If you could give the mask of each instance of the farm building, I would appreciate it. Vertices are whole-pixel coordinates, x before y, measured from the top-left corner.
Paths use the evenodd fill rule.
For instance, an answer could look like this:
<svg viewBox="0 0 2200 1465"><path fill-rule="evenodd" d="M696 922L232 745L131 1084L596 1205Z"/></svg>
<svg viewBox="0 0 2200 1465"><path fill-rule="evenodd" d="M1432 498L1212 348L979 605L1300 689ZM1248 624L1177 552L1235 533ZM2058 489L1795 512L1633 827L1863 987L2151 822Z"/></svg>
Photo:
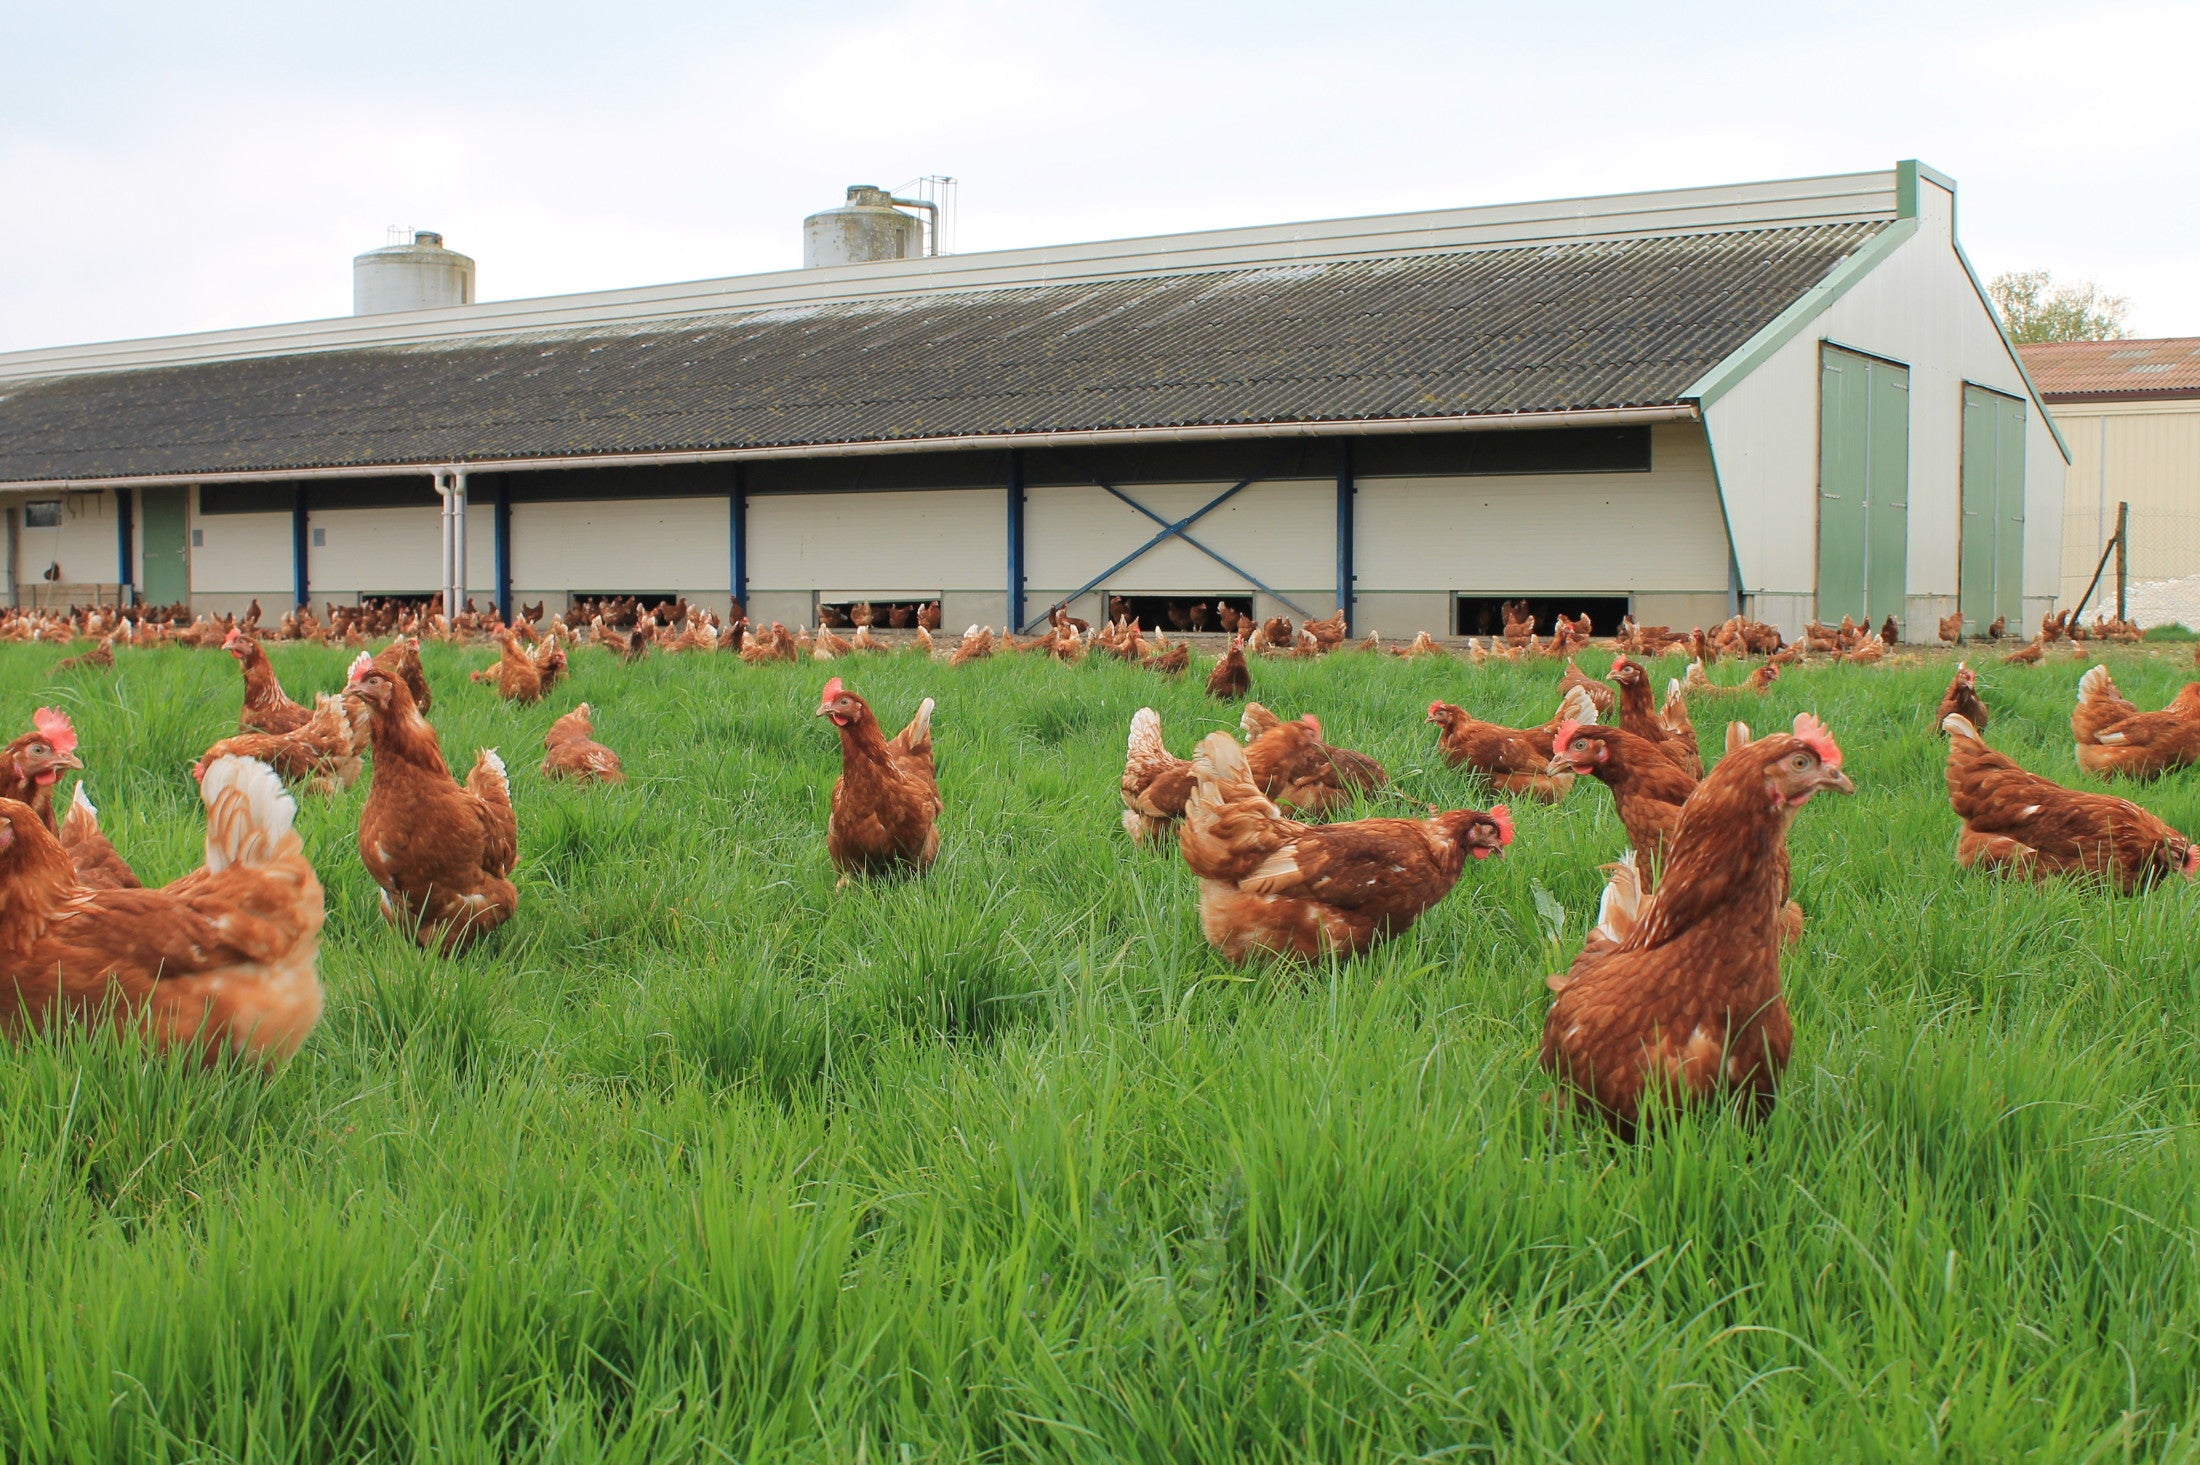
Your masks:
<svg viewBox="0 0 2200 1465"><path fill-rule="evenodd" d="M2065 501L2062 601L2073 606L2084 593L2115 529L2119 504L2129 504L2128 573L2137 588L2132 612L2144 625L2176 620L2200 627L2200 337L2031 344L2020 348L2030 373L2061 428L2072 455ZM2105 603L2097 590L2089 608Z"/></svg>
<svg viewBox="0 0 2200 1465"><path fill-rule="evenodd" d="M0 355L0 481L18 601L127 597L212 611L456 590L506 606L608 592L741 598L758 618L815 624L824 604L942 599L946 624L1033 625L1058 601L1095 620L1114 596L1155 620L1189 603L1229 601L1263 616L1349 611L1355 633L1479 632L1508 597L1556 612L1687 626L1743 609L1794 632L1806 617L1896 618L1919 640L1958 602L1973 621L2035 617L2063 587L2063 447L1956 244L1954 183L1911 161L1879 172L947 256L920 253L918 223L875 189L810 222L808 269L543 299L474 303L472 264L433 237L366 257L354 318Z"/></svg>

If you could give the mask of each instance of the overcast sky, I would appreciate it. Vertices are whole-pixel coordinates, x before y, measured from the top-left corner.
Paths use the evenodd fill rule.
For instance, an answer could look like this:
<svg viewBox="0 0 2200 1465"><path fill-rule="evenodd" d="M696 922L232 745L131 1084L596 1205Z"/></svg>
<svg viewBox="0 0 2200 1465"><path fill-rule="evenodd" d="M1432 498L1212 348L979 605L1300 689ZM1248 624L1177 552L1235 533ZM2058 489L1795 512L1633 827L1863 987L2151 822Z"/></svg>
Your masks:
<svg viewBox="0 0 2200 1465"><path fill-rule="evenodd" d="M484 300L653 283L798 266L801 220L859 180L891 187L930 172L959 178L961 252L1166 231L1870 169L1918 156L1958 178L1961 238L1982 273L2039 266L2128 295L2137 334L2200 334L2200 116L2192 103L2200 5L1972 4L1410 4L990 3L986 0L847 0L834 8L726 3L221 3L0 0L0 350L348 314L351 255L387 242L388 225L434 228L477 261Z"/></svg>

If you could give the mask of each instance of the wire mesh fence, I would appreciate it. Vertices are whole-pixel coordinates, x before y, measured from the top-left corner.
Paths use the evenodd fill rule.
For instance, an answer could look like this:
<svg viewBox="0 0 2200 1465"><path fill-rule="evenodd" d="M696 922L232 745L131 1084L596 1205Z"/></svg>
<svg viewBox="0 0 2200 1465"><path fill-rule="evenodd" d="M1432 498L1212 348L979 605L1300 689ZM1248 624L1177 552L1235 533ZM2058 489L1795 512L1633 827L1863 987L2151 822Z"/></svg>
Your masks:
<svg viewBox="0 0 2200 1465"><path fill-rule="evenodd" d="M2200 630L2200 503L2188 511L2160 504L2138 507L2119 502L2115 520L2078 606L2081 620L2110 613L2146 629L2174 625Z"/></svg>

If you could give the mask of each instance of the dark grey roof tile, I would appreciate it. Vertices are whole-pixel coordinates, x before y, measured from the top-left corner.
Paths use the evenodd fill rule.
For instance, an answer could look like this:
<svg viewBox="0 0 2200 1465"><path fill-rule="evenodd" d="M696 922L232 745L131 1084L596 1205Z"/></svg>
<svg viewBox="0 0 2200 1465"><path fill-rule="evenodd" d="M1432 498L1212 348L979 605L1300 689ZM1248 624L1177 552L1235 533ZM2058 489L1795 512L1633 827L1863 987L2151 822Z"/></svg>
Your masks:
<svg viewBox="0 0 2200 1465"><path fill-rule="evenodd" d="M1862 222L1500 248L1360 261L1272 265L1103 282L1020 286L841 303L111 372L33 382L0 391L0 482L805 445L1099 429L1529 412L1669 403L1884 225Z"/></svg>

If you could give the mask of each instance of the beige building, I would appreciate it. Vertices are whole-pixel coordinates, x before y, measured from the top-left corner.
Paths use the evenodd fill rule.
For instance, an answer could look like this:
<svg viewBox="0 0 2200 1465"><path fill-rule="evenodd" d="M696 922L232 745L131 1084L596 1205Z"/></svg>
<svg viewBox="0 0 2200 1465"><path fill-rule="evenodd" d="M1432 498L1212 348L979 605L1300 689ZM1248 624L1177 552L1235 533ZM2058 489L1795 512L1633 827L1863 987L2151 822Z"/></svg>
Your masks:
<svg viewBox="0 0 2200 1465"><path fill-rule="evenodd" d="M2119 503L2129 504L2129 572L2132 617L2147 625L2177 622L2200 629L2200 337L2033 344L2020 348L2035 383L2050 406L2073 456L2064 499L2062 602L2071 606L2083 594L2115 529ZM2113 563L2087 608L2114 607Z"/></svg>
<svg viewBox="0 0 2200 1465"><path fill-rule="evenodd" d="M1115 596L1154 622L1198 600L1299 617L1346 608L1356 634L1494 630L1497 602L1526 597L1545 628L1559 612L1688 627L1743 609L1796 633L1806 617L1898 618L1912 639L1931 639L1939 616L2036 618L2062 589L2064 449L1957 245L1954 182L1908 161L1885 171L948 256L923 254L918 223L875 189L850 193L866 227L801 271L484 304L437 235L361 258L369 272L423 259L466 283L444 303L333 320L0 355L0 482L11 596L136 599L212 612L394 595L466 594L507 606L607 593L740 599L760 618L815 625L824 604L942 599L947 624L1033 625L1058 601L1095 620ZM866 260L845 253L874 236L891 244Z"/></svg>

